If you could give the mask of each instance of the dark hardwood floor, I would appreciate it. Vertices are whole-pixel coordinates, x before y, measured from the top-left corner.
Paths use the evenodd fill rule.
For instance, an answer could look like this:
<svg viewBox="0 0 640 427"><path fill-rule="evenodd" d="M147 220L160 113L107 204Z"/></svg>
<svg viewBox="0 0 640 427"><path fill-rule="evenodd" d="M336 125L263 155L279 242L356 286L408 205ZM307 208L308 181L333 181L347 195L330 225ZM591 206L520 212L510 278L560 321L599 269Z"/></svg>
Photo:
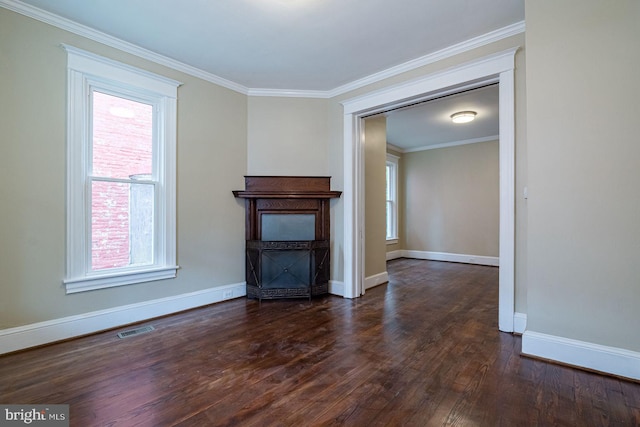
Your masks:
<svg viewBox="0 0 640 427"><path fill-rule="evenodd" d="M147 322L156 328L153 332L125 339L116 338L117 330L0 357L0 403L41 404L70 404L71 426L306 426L329 425L368 426L640 426L640 384L521 357L521 338L497 331L498 268L405 259L389 262L390 283L367 291L365 297L353 300L330 296L308 300L262 301L238 299Z"/></svg>

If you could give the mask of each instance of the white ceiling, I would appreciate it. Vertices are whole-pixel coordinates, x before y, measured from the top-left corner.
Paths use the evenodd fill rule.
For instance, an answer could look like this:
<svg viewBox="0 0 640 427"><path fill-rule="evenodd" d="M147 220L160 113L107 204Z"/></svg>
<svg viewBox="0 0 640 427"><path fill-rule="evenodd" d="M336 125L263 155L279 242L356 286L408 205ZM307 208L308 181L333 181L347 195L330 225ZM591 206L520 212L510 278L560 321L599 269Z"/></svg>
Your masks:
<svg viewBox="0 0 640 427"><path fill-rule="evenodd" d="M349 0L53 0L1 0L5 3L24 3L44 10L249 88L328 91L357 80L519 22L524 21L524 0Z"/></svg>
<svg viewBox="0 0 640 427"><path fill-rule="evenodd" d="M0 5L39 18L44 14L55 19L43 19L68 29L68 22L82 25L219 79L223 85L249 93L254 93L317 92L324 96L332 91L340 93L357 84L469 42L524 22L524 0L342 0L16 0L0 0ZM389 114L387 124L389 142L408 151L428 146L488 137L498 134L497 107L497 88L451 97ZM478 120L466 125L452 126L449 117L453 112L468 109L478 111Z"/></svg>
<svg viewBox="0 0 640 427"><path fill-rule="evenodd" d="M384 113L387 117L387 142L407 152L440 147L454 144L480 142L497 139L499 134L498 103L499 93L498 84L489 86L462 93L452 95L395 111ZM449 117L455 112L471 110L477 113L475 120L471 122L462 124L454 124Z"/></svg>

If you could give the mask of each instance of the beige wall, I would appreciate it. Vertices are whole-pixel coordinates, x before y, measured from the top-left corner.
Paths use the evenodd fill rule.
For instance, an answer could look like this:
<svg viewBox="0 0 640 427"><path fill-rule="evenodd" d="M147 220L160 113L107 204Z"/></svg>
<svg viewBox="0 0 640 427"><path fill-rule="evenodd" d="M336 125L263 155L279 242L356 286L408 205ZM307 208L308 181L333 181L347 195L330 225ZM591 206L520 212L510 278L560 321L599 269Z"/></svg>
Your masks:
<svg viewBox="0 0 640 427"><path fill-rule="evenodd" d="M635 0L604 2L597 0L541 1L526 2L527 36L527 123L529 146L528 252L529 256L528 330L636 351L640 351L638 332L640 324L640 201L638 189L640 181L640 147L635 113L640 95L637 72L640 68L640 3Z"/></svg>
<svg viewBox="0 0 640 427"><path fill-rule="evenodd" d="M495 257L499 256L499 172L498 141L493 141L403 154L404 173L401 179L406 196L405 207L405 231L406 241L404 249Z"/></svg>
<svg viewBox="0 0 640 427"><path fill-rule="evenodd" d="M0 95L2 110L0 116L0 197L2 209L0 227L0 329L125 305L244 281L244 229L243 204L235 200L230 191L243 188L243 176L246 172L247 97L185 74L157 65L31 19L0 7ZM66 295L62 283L65 273L66 53L59 43L65 43L184 82L178 92L177 241L179 270L176 279Z"/></svg>
<svg viewBox="0 0 640 427"><path fill-rule="evenodd" d="M364 128L365 134L364 143L365 187L365 277L367 277L386 272L386 117L379 116L366 119Z"/></svg>
<svg viewBox="0 0 640 427"><path fill-rule="evenodd" d="M291 175L328 176L327 163L328 117L327 100L320 99L263 97L250 97L248 112L248 175Z"/></svg>

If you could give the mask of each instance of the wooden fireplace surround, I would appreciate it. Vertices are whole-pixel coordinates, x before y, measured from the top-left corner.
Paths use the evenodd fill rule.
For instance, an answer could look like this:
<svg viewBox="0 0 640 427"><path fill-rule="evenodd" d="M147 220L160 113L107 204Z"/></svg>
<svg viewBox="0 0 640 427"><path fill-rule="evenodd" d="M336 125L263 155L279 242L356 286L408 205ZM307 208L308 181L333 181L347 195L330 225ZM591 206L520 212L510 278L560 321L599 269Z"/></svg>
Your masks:
<svg viewBox="0 0 640 427"><path fill-rule="evenodd" d="M261 299L307 297L327 293L330 268L329 258L330 224L330 199L340 197L341 191L330 191L330 177L284 176L245 176L245 190L232 191L235 197L245 199L246 269L247 297ZM311 277L298 286L290 286L279 288L277 284L262 283L262 253L279 250L293 250L310 251L311 269ZM313 214L315 218L315 239L311 241L263 241L262 236L262 214Z"/></svg>

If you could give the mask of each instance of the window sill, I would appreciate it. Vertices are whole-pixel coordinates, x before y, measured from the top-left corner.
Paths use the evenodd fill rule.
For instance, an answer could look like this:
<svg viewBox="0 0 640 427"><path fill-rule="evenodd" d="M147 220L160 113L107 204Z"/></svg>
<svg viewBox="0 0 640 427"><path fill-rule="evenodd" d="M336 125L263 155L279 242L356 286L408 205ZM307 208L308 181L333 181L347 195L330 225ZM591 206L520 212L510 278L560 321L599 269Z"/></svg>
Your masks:
<svg viewBox="0 0 640 427"><path fill-rule="evenodd" d="M398 244L398 238L394 238L392 239L388 239L386 240L386 244L389 245Z"/></svg>
<svg viewBox="0 0 640 427"><path fill-rule="evenodd" d="M73 279L68 279L64 280L66 290L66 294L69 294L107 288L126 285L166 279L175 278L177 273L178 266L172 266L170 267L162 267L137 271L120 272L111 274L96 276L91 276Z"/></svg>

